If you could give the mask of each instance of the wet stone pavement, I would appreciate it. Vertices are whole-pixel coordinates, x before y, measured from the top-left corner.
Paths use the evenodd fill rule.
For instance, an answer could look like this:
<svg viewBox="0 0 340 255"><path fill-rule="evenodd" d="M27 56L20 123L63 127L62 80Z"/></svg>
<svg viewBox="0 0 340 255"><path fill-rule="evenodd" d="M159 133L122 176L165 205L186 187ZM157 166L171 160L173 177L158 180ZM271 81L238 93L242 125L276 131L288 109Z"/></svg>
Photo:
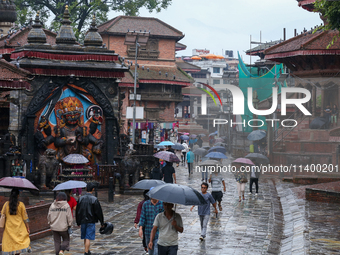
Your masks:
<svg viewBox="0 0 340 255"><path fill-rule="evenodd" d="M207 236L204 242L199 241L200 231L200 225L197 213L197 207L190 213L190 206L177 205L176 211L181 214L184 225L184 232L179 235L179 248L178 253L183 255L192 254L202 255L243 254L336 254L340 250L339 229L335 229L330 226L322 227L323 221L317 219L323 212L323 208L315 204L296 199L292 193L288 192L291 184L284 184L277 180L265 179L259 179L259 196L249 195L249 183L246 184L245 200L239 203L236 185L232 173L222 173L226 183L227 190L224 194L222 203L223 211L216 216L213 212L208 225ZM107 203L107 192L99 192L99 197L104 213L105 221L112 221L115 227L114 232L108 236L99 234L99 224L96 224L96 240L91 242L91 254L131 254L135 255L144 254L141 240L138 236L138 231L133 226L137 206L143 195L115 195L115 203ZM196 172L189 178L187 169L183 166L176 167L177 184L186 184L200 191L201 173ZM55 254L52 236L31 242L33 254ZM74 225L70 245L70 251L64 254L84 254L83 240L80 239L80 229ZM330 225L340 220L336 213L339 207L329 206L329 212L325 214L330 221ZM311 207L314 211L310 213L307 207ZM222 163L229 164L229 159ZM318 232L319 228L324 231ZM305 218L312 221L305 221Z"/></svg>

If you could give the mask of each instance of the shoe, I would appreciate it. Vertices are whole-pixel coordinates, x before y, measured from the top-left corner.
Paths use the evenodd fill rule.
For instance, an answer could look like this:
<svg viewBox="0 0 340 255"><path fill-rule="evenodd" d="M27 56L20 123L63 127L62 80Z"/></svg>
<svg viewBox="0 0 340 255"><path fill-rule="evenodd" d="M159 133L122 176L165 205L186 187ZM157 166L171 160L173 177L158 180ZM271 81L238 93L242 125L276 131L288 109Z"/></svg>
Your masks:
<svg viewBox="0 0 340 255"><path fill-rule="evenodd" d="M200 180L203 182L204 180L205 179Z"/></svg>
<svg viewBox="0 0 340 255"><path fill-rule="evenodd" d="M202 236L200 236L199 240L202 241L204 241L204 237Z"/></svg>
<svg viewBox="0 0 340 255"><path fill-rule="evenodd" d="M59 254L60 255L64 255L64 252L60 251Z"/></svg>
<svg viewBox="0 0 340 255"><path fill-rule="evenodd" d="M249 192L249 195L252 195L252 192Z"/></svg>
<svg viewBox="0 0 340 255"><path fill-rule="evenodd" d="M255 193L255 196L259 195L257 194L259 193Z"/></svg>

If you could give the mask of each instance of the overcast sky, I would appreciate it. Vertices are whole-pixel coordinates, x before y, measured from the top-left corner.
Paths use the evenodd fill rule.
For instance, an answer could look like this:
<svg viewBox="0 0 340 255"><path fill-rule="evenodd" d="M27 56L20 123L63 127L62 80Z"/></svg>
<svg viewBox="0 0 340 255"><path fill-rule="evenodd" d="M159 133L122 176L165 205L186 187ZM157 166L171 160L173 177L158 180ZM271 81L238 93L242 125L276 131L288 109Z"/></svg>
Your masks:
<svg viewBox="0 0 340 255"><path fill-rule="evenodd" d="M209 49L211 53L220 54L226 50L233 50L236 58L238 50L242 56L245 62L249 63L249 59L244 52L250 48L250 34L252 37L252 41L260 41L260 30L262 33L262 42L274 40L283 39L283 28L286 28L286 38L288 39L294 36L294 29L296 28L299 34L305 28L309 30L316 25L320 25L322 21L317 13L311 13L299 7L297 0L212 0L208 1L204 0L172 0L172 4L169 8L158 13L150 13L146 10L141 10L140 16L147 17L155 17L165 22L184 33L185 37L179 42L185 44L188 48L184 51L178 51L176 56L192 55L192 49ZM110 19L120 14L116 12L112 12L109 17ZM253 56L252 62L255 60Z"/></svg>

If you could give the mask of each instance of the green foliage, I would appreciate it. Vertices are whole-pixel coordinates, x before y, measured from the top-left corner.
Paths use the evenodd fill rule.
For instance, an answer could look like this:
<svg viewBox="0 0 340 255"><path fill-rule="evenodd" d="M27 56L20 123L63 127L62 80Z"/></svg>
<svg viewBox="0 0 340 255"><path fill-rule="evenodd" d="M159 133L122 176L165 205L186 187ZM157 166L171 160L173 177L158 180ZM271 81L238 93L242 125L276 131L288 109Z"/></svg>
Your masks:
<svg viewBox="0 0 340 255"><path fill-rule="evenodd" d="M320 12L323 16L327 18L327 20L328 24L322 26L317 29L332 30L336 30L340 31L340 1L319 0L317 0L314 4L315 10L316 12ZM327 49L333 45L337 40L339 36L339 35L333 37L331 41L327 47Z"/></svg>
<svg viewBox="0 0 340 255"><path fill-rule="evenodd" d="M34 16L37 11L40 11L40 19L44 27L56 32L59 30L66 3L69 5L70 18L77 38L80 39L84 37L84 30L90 25L92 18L92 14L96 14L97 25L106 21L108 13L111 10L124 12L125 15L135 16L139 14L140 8L145 7L151 12L154 10L159 13L162 9L166 9L171 4L172 0L95 0L14 0L17 9L18 17L17 25L27 25L31 19L34 20ZM46 25L50 16L54 18L49 25Z"/></svg>

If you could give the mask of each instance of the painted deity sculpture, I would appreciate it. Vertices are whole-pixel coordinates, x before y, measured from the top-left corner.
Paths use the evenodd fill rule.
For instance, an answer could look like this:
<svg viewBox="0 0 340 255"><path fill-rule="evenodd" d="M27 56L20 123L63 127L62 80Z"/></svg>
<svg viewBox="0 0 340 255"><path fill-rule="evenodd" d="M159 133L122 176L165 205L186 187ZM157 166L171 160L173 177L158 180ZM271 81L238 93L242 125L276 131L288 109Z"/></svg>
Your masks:
<svg viewBox="0 0 340 255"><path fill-rule="evenodd" d="M83 106L81 102L77 97L70 96L64 98L56 103L55 108L55 112L57 121L57 125L54 126L53 133L48 120L45 116L41 116L39 123L39 132L36 136L39 148L49 147L52 143L57 150L56 158L61 160L66 156L70 154L81 154L87 158L92 163L94 163L94 154L98 156L100 155L103 144L100 133L97 128L103 121L100 110L96 112L96 108L90 107L88 117L87 124L85 125L82 120Z"/></svg>

